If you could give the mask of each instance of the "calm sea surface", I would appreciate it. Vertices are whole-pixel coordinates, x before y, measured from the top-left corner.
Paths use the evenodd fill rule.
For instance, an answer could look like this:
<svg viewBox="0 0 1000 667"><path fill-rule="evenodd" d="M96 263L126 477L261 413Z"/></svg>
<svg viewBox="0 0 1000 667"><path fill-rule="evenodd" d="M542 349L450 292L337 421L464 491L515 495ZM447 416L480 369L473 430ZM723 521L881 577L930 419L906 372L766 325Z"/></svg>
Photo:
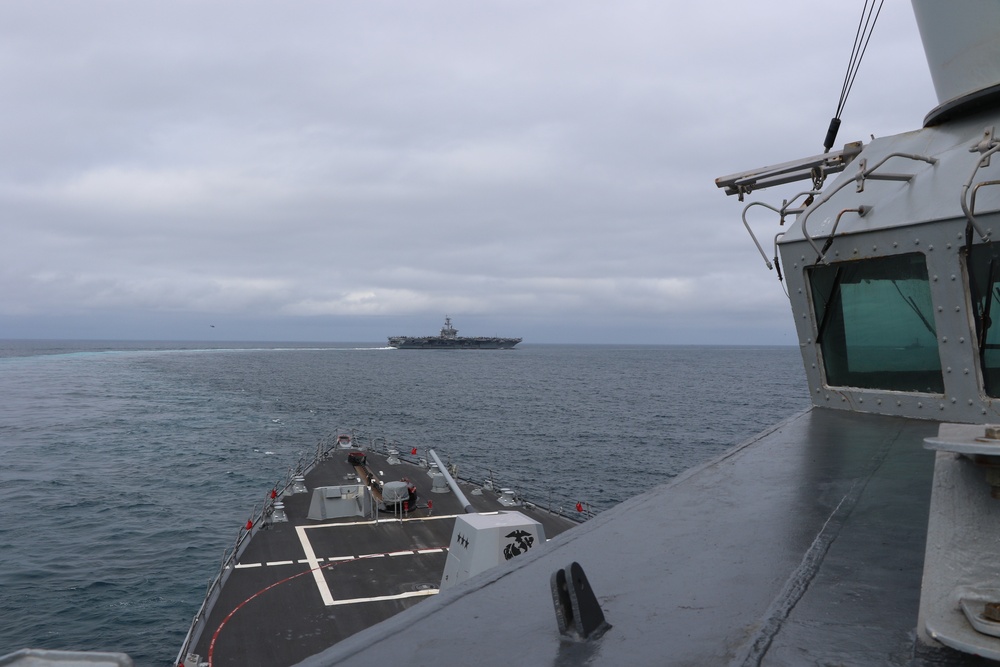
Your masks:
<svg viewBox="0 0 1000 667"><path fill-rule="evenodd" d="M514 351L401 351L360 345L238 344L0 341L0 655L25 647L125 651L140 665L171 665L225 547L232 543L255 503L325 436L355 429L420 448L432 447L475 478L488 475L542 502L570 506L580 500L601 511L716 455L809 404L797 347L520 346Z"/></svg>

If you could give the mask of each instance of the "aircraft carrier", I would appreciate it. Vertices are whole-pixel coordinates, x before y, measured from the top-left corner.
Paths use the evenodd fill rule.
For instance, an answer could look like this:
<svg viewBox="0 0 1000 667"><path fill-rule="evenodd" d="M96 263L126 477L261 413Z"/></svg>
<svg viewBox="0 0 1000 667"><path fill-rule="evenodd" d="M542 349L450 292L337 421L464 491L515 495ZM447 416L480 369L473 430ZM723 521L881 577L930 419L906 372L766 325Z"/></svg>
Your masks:
<svg viewBox="0 0 1000 667"><path fill-rule="evenodd" d="M457 329L452 326L450 317L447 316L438 336L411 337L407 336L392 336L388 338L388 345L393 348L404 349L511 349L523 340L520 338L494 337L459 337Z"/></svg>

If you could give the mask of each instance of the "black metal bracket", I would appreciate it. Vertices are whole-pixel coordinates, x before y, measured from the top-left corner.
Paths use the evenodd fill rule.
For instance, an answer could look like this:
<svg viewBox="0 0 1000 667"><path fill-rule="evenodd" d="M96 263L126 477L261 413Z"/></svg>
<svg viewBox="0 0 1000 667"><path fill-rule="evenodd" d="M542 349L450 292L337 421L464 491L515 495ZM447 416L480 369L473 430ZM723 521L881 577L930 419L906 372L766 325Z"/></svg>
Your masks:
<svg viewBox="0 0 1000 667"><path fill-rule="evenodd" d="M598 638L611 627L606 621L602 610L582 568L578 563L574 562L568 566L553 573L550 580L554 606L560 632L566 638L578 641L585 641Z"/></svg>

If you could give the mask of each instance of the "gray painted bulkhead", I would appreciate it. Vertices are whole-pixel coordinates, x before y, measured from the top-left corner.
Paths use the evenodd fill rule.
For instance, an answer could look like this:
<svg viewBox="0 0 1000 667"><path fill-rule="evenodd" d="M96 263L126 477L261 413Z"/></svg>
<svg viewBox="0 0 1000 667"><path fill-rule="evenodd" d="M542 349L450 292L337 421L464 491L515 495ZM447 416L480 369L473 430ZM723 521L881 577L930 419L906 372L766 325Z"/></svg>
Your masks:
<svg viewBox="0 0 1000 667"><path fill-rule="evenodd" d="M802 212L779 242L781 259L787 278L790 301L813 405L862 412L955 422L978 423L1000 420L1000 401L986 397L983 386L964 255L967 221L960 204L963 188L982 156L969 150L984 138L984 130L1000 122L1000 114L991 114L871 141L825 191L830 192L843 185L839 191ZM842 214L824 261L838 262L919 252L925 257L933 305L933 313L945 389L943 395L830 386L825 382L822 352L816 343L817 325L806 274L808 268L817 263L817 252L802 233L802 220L816 245L822 248L842 210L866 208L864 217L855 212ZM1000 187L984 187L977 192L975 219L987 234L999 228L997 212L1000 207ZM934 158L934 164L905 157L890 157L876 173L913 175L910 181L864 179L862 192L857 192L858 175L865 165L874 166L895 152ZM979 169L974 182L1000 178L1000 160L993 158L991 166ZM973 243L984 241L976 234Z"/></svg>

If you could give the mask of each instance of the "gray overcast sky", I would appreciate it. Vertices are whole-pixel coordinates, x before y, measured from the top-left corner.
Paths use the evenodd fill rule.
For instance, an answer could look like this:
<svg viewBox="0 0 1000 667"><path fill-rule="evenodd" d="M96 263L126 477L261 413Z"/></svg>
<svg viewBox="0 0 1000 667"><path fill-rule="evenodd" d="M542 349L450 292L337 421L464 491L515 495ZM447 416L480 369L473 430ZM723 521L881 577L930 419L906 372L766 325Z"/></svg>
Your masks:
<svg viewBox="0 0 1000 667"><path fill-rule="evenodd" d="M788 303L773 272L768 272L740 221L741 204L714 188L715 177L821 152L827 124L834 112L863 3L627 0L471 1L60 1L0 2L0 337L380 341L388 334L434 334L447 313L464 335L517 335L538 343L795 343ZM844 114L838 145L917 128L936 102L909 3L887 2ZM766 239L778 230L764 215L759 228ZM757 198L780 204L779 192Z"/></svg>

